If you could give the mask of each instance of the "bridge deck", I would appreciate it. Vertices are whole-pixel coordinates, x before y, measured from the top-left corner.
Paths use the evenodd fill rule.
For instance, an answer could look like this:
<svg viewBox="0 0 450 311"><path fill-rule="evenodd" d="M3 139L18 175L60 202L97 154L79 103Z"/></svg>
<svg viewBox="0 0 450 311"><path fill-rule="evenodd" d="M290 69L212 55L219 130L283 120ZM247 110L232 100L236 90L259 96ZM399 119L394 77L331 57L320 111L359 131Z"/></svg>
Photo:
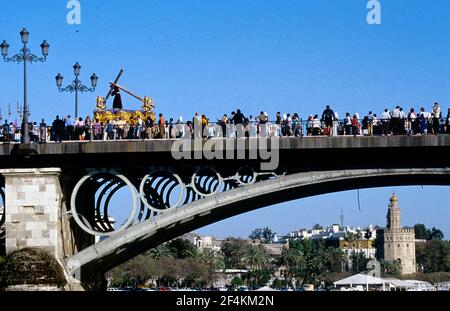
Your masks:
<svg viewBox="0 0 450 311"><path fill-rule="evenodd" d="M170 153L172 145L178 140L166 140L135 140L101 141L75 141L59 143L33 144L28 145L12 144L6 143L0 145L0 157L14 155L20 150L32 150L35 155L57 155L76 154L141 153ZM360 137L343 136L333 137L305 137L301 138L285 137L279 139L279 146L280 150L310 149L331 149L354 148L393 148L416 147L450 147L450 135L428 135L424 136L382 136ZM237 139L223 139L226 142L231 142L231 146L235 147ZM224 146L228 146L225 142Z"/></svg>

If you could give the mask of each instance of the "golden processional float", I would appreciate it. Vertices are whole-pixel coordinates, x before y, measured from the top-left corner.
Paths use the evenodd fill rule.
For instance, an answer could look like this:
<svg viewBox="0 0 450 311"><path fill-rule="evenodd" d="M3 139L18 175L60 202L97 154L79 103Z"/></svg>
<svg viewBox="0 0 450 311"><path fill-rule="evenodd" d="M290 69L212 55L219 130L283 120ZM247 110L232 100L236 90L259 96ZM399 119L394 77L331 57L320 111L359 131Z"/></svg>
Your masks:
<svg viewBox="0 0 450 311"><path fill-rule="evenodd" d="M132 123L140 118L145 122L150 119L154 122L155 120L155 114L153 110L155 107L151 98L147 96L142 97L138 96L122 87L117 84L119 80L122 75L124 70L122 69L119 73L114 82L110 82L110 89L106 97L98 96L96 100L96 109L94 112L94 120L97 119L101 123L106 124L107 122L121 118L126 121ZM140 101L142 105L140 110L114 109L107 109L107 101L112 94L115 87L119 89Z"/></svg>

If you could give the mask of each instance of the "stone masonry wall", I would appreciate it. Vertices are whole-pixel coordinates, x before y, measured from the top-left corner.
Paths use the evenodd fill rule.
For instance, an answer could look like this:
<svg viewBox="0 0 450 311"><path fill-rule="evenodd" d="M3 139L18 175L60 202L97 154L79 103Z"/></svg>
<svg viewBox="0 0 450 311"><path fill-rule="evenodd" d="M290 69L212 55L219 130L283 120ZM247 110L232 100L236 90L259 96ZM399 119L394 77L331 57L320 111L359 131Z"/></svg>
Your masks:
<svg viewBox="0 0 450 311"><path fill-rule="evenodd" d="M58 218L61 210L62 196L59 181L60 169L50 168L44 169L16 169L0 170L0 172L5 178L5 191L6 219L5 223L6 229L6 252L9 253L18 249L29 247L37 247L44 248L57 258L61 255L59 251L59 222Z"/></svg>

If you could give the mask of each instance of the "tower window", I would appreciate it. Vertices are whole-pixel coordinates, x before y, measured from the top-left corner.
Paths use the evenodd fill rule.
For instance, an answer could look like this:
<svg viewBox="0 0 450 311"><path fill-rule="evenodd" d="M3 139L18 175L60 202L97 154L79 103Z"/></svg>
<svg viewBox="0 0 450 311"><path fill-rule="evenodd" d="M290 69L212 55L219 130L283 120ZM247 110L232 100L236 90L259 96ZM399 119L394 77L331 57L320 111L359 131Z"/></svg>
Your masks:
<svg viewBox="0 0 450 311"><path fill-rule="evenodd" d="M398 244L399 249L400 248L400 244Z"/></svg>

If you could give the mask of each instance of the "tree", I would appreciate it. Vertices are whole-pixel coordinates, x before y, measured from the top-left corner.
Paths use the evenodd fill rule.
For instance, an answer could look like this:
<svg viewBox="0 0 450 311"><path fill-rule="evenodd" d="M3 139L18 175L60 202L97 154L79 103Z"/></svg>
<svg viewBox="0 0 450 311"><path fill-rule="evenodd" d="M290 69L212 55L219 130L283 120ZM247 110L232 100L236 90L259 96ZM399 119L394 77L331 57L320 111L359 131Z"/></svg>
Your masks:
<svg viewBox="0 0 450 311"><path fill-rule="evenodd" d="M245 263L249 266L251 270L260 270L267 267L267 266L269 262L270 258L264 246L260 244L259 245L247 247L244 257L244 259Z"/></svg>
<svg viewBox="0 0 450 311"><path fill-rule="evenodd" d="M184 258L188 257L187 253L190 251L194 251L195 248L193 244L187 240L179 238L174 240L173 240L168 243L167 246L170 250L174 258L184 259Z"/></svg>
<svg viewBox="0 0 450 311"><path fill-rule="evenodd" d="M433 240L442 240L444 239L444 235L442 231L441 230L434 227L431 230L430 235L430 239Z"/></svg>
<svg viewBox="0 0 450 311"><path fill-rule="evenodd" d="M257 228L253 230L249 236L250 239L255 240L257 239L260 240L265 243L272 243L276 233L272 232L272 231L270 228L266 227L264 228Z"/></svg>
<svg viewBox="0 0 450 311"><path fill-rule="evenodd" d="M225 268L230 269L236 269L245 268L244 258L246 251L247 247L249 247L248 243L245 240L233 238L230 237L222 243L221 248L221 252L223 253L224 257Z"/></svg>
<svg viewBox="0 0 450 311"><path fill-rule="evenodd" d="M397 277L401 275L402 271L402 267L401 263L397 261L391 262L385 260L381 260L380 263L381 268L381 272L382 276L393 276Z"/></svg>
<svg viewBox="0 0 450 311"><path fill-rule="evenodd" d="M363 252L359 252L357 253L353 252L351 256L352 266L352 272L354 273L358 273L362 272L366 270L367 264L369 261L369 260Z"/></svg>
<svg viewBox="0 0 450 311"><path fill-rule="evenodd" d="M417 266L418 270L425 273L440 272L450 272L450 243L446 241L436 240L431 240L424 243L417 244L416 249L416 256Z"/></svg>
<svg viewBox="0 0 450 311"><path fill-rule="evenodd" d="M241 278L237 276L232 279L231 284L234 289L236 289L236 288L241 286L244 285L244 281Z"/></svg>
<svg viewBox="0 0 450 311"><path fill-rule="evenodd" d="M415 237L416 239L429 240L430 233L429 231L424 224L416 224L414 227L415 233Z"/></svg>
<svg viewBox="0 0 450 311"><path fill-rule="evenodd" d="M262 236L265 243L272 243L274 238L276 234L277 233L272 232L272 230L270 228L266 227L263 229Z"/></svg>
<svg viewBox="0 0 450 311"><path fill-rule="evenodd" d="M172 253L170 249L166 246L165 245L161 245L157 247L152 249L148 252L147 251L147 255L154 259L156 259L158 260L165 257L172 257Z"/></svg>
<svg viewBox="0 0 450 311"><path fill-rule="evenodd" d="M416 239L433 240L443 240L444 236L443 232L439 229L435 227L434 226L431 230L427 228L424 224L416 224L414 227L415 231L415 235Z"/></svg>
<svg viewBox="0 0 450 311"><path fill-rule="evenodd" d="M287 250L283 250L281 257L282 262L287 266L288 270L292 270L300 268L305 262L305 260L302 253L299 249L293 248L291 248Z"/></svg>
<svg viewBox="0 0 450 311"><path fill-rule="evenodd" d="M250 239L255 240L262 240L263 238L263 229L259 228L257 228L253 230L249 236Z"/></svg>
<svg viewBox="0 0 450 311"><path fill-rule="evenodd" d="M224 262L224 258L222 254L210 248L203 248L201 252L200 258L200 262L206 265L212 266L215 270L219 269L223 269L225 267Z"/></svg>
<svg viewBox="0 0 450 311"><path fill-rule="evenodd" d="M344 272L344 267L347 262L347 259L344 253L341 249L329 247L323 252L323 259L326 273L340 273Z"/></svg>
<svg viewBox="0 0 450 311"><path fill-rule="evenodd" d="M323 230L323 226L322 226L319 224L315 224L313 227L314 230Z"/></svg>

